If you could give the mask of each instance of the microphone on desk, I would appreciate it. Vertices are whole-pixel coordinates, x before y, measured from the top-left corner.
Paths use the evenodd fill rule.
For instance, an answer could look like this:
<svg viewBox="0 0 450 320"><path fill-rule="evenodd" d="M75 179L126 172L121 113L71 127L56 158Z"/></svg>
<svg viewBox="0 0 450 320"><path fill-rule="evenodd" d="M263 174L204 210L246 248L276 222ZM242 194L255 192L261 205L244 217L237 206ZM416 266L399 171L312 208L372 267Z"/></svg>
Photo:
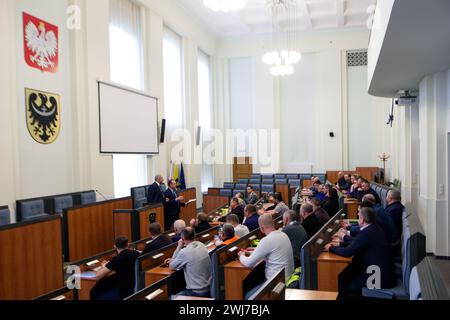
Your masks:
<svg viewBox="0 0 450 320"><path fill-rule="evenodd" d="M105 201L106 201L110 200L106 198L99 190L95 190L95 192L101 196Z"/></svg>

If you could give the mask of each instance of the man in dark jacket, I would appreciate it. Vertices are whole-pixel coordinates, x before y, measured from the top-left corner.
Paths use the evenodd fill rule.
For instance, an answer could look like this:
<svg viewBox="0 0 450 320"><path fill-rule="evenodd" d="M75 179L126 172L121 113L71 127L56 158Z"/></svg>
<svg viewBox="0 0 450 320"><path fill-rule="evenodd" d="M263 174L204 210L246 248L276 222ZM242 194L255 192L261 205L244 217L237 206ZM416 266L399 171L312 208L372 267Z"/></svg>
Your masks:
<svg viewBox="0 0 450 320"><path fill-rule="evenodd" d="M371 183L366 180L363 180L361 188L361 191L358 192L358 198L357 198L359 202L362 202L363 197L368 194L372 194L375 198L376 202L377 203L381 204L381 200L379 196L376 191L371 188L370 184Z"/></svg>
<svg viewBox="0 0 450 320"><path fill-rule="evenodd" d="M312 238L317 232L321 229L322 225L317 217L314 213L313 207L309 204L305 204L301 207L300 211L302 219L302 225L304 228L308 236L308 239Z"/></svg>
<svg viewBox="0 0 450 320"><path fill-rule="evenodd" d="M333 243L326 245L325 249L334 254L345 257L353 257L352 263L348 266L340 273L338 279L339 293L338 300L357 299L362 297L361 289L366 287L369 276L374 273L369 268L374 267L379 268L379 273L381 289L388 289L395 286L395 277L394 264L391 249L387 241L383 230L375 224L375 213L373 209L369 208L363 208L358 212L360 231L354 240L346 243L340 243L339 248Z"/></svg>
<svg viewBox="0 0 450 320"><path fill-rule="evenodd" d="M157 175L155 178L155 182L151 185L149 187L147 196L147 200L148 204L163 204L165 201L164 195L165 189L163 183L164 183L164 179L161 175Z"/></svg>
<svg viewBox="0 0 450 320"><path fill-rule="evenodd" d="M230 212L227 214L234 214L237 216L238 216L240 224L242 224L244 220L245 217L244 212L244 207L242 207L239 203L239 199L237 198L233 198L230 203ZM222 217L218 220L221 222L226 222L226 215L225 217Z"/></svg>
<svg viewBox="0 0 450 320"><path fill-rule="evenodd" d="M161 225L158 223L152 223L149 227L149 231L152 238L152 239L146 246L142 253L142 255L147 254L173 244L173 242L171 238L170 238L166 235L162 234Z"/></svg>
<svg viewBox="0 0 450 320"><path fill-rule="evenodd" d="M181 202L185 199L181 196L178 196L177 192L176 181L172 179L169 182L169 187L164 193L165 199L164 206L164 210L165 230L171 230L175 221L179 219L181 207L185 205Z"/></svg>
<svg viewBox="0 0 450 320"><path fill-rule="evenodd" d="M403 233L403 213L405 208L400 201L402 200L400 191L396 190L390 190L388 193L386 198L387 206L385 209L386 214L390 216L394 223L396 227L398 235L401 236Z"/></svg>
<svg viewBox="0 0 450 320"><path fill-rule="evenodd" d="M308 240L308 236L304 228L299 221L299 217L298 213L292 210L289 210L283 214L283 219L284 227L282 231L289 237L292 246L294 258L294 263L296 268L300 267L300 262L301 256L300 258L301 249Z"/></svg>

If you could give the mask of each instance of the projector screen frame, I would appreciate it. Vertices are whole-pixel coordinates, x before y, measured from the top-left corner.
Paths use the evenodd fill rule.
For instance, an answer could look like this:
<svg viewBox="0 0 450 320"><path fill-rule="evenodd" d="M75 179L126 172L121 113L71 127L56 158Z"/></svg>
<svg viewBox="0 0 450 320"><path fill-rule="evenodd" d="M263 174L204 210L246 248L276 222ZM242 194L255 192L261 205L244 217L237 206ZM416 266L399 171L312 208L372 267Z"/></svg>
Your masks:
<svg viewBox="0 0 450 320"><path fill-rule="evenodd" d="M147 155L149 156L160 155L160 146L159 135L160 137L159 128L159 103L160 99L145 92L113 82L97 79L98 95L99 121L99 153L102 155L123 155L127 154L132 155ZM101 107L101 90L100 86L101 84L105 85L119 89L137 94L143 96L154 99L156 102L156 129L157 145L158 151L156 152L110 152L102 151L102 142Z"/></svg>

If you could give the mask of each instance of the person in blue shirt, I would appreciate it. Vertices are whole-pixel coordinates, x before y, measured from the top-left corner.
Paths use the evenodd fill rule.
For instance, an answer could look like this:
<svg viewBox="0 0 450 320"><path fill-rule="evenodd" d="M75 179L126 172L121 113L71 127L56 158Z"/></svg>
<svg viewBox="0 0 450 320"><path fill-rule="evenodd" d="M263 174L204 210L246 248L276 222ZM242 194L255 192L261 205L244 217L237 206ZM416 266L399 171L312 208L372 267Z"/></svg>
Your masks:
<svg viewBox="0 0 450 320"><path fill-rule="evenodd" d="M248 228L250 232L251 232L259 228L259 215L257 211L257 208L253 205L250 204L245 207L244 212L246 218L243 224Z"/></svg>

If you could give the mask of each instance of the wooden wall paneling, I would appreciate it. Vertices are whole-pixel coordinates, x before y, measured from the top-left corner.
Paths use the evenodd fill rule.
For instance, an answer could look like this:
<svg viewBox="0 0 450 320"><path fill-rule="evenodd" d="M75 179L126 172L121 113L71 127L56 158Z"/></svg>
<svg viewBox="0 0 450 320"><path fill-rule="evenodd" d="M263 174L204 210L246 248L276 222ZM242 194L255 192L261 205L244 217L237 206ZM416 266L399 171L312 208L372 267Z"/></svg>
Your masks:
<svg viewBox="0 0 450 320"><path fill-rule="evenodd" d="M97 254L108 250L112 248L114 240L114 235L113 210L126 209L130 209L132 205L131 197L127 197L93 204L81 207L68 209L64 213L67 217L65 223L67 223L67 233L66 237L68 242L68 257L65 257L66 261L77 261Z"/></svg>
<svg viewBox="0 0 450 320"><path fill-rule="evenodd" d="M61 233L61 221L60 217L53 217L38 221L11 225L0 229L0 300L29 300L45 294L63 287L63 267Z"/></svg>
<svg viewBox="0 0 450 320"><path fill-rule="evenodd" d="M209 213L224 205L229 203L231 198L227 197L219 196L205 195L203 201L203 210L205 213Z"/></svg>
<svg viewBox="0 0 450 320"><path fill-rule="evenodd" d="M248 157L243 158L235 157L233 160L233 178L236 183L239 179L245 179L250 178L253 173L253 169L252 158Z"/></svg>
<svg viewBox="0 0 450 320"><path fill-rule="evenodd" d="M291 201L291 197L290 188L289 184L276 184L276 192L277 192L281 193L283 201L285 202L285 204L289 206Z"/></svg>
<svg viewBox="0 0 450 320"><path fill-rule="evenodd" d="M132 212L127 212L129 213L114 213L114 238L116 238L120 236L125 236L130 240L128 241L132 241L133 237L132 228Z"/></svg>
<svg viewBox="0 0 450 320"><path fill-rule="evenodd" d="M188 226L191 220L196 218L197 216L197 202L187 204L185 207L181 207L180 219L185 221ZM185 202L187 202L191 200L196 200L196 191L195 187L190 189L184 190L180 192L179 191L179 195L184 197L185 198Z"/></svg>
<svg viewBox="0 0 450 320"><path fill-rule="evenodd" d="M155 213L156 215L156 222L160 223L163 231L165 229L164 220L164 208L161 204L160 206L154 207L149 207L147 208L143 211L139 212L139 220L140 236L140 240L147 239L151 237L151 236L148 230L150 225L150 220L149 218L150 214Z"/></svg>

